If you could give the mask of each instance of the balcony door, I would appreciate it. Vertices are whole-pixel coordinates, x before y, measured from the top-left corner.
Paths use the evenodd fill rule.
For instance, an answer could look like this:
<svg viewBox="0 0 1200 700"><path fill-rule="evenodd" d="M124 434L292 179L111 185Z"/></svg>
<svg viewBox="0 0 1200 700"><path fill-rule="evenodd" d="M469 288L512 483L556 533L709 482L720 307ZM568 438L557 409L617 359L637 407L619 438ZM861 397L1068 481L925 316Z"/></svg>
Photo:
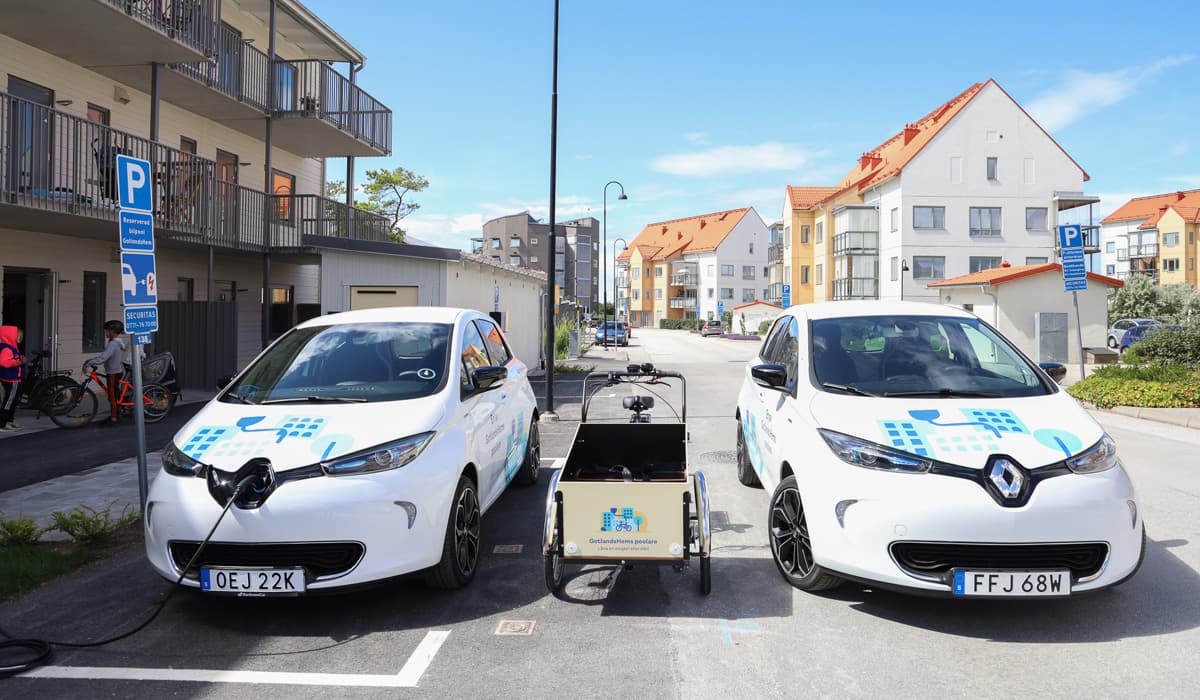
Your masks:
<svg viewBox="0 0 1200 700"><path fill-rule="evenodd" d="M217 65L218 69L217 80L217 88L222 92L228 95L240 97L243 93L241 88L242 68L242 59L244 42L240 31L222 22L218 48Z"/></svg>
<svg viewBox="0 0 1200 700"><path fill-rule="evenodd" d="M217 192L218 210L220 219L218 229L227 243L234 243L241 240L241 228L239 218L239 191L237 186L239 160L236 154L217 149L216 157Z"/></svg>
<svg viewBox="0 0 1200 700"><path fill-rule="evenodd" d="M6 165L8 191L30 193L36 196L48 197L53 188L53 114L54 94L52 90L10 75L8 79L8 93L13 97L7 127L12 137Z"/></svg>

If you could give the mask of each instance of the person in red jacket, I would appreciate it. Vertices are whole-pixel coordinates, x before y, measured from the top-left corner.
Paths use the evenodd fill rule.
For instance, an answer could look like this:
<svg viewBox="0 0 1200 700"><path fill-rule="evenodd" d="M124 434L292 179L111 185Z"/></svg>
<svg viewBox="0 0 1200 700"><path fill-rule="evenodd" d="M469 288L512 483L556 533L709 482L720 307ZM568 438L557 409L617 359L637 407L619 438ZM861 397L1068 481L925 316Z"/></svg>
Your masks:
<svg viewBox="0 0 1200 700"><path fill-rule="evenodd" d="M18 346L22 338L22 334L16 326L0 326L0 430L13 431L20 429L13 422L19 386L24 376L24 367L28 359L20 353Z"/></svg>

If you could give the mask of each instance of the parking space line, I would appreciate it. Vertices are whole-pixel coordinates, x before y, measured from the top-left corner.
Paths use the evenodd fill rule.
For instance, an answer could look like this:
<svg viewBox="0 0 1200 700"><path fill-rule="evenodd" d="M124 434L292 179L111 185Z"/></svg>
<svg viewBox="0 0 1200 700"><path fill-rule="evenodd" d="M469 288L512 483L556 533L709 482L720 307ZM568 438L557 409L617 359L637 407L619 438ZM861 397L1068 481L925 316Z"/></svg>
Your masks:
<svg viewBox="0 0 1200 700"><path fill-rule="evenodd" d="M288 685L399 688L415 687L451 631L430 630L397 675L249 671L201 669L62 666L44 666L19 676L23 678L97 680L120 680Z"/></svg>

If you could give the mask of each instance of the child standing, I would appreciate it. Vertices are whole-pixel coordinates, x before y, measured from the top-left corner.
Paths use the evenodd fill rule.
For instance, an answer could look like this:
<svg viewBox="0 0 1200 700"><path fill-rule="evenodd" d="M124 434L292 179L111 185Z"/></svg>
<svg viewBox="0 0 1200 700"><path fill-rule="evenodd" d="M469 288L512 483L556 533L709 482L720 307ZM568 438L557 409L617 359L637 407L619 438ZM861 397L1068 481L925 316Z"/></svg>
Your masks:
<svg viewBox="0 0 1200 700"><path fill-rule="evenodd" d="M0 326L0 430L14 431L19 429L13 422L19 386L24 376L24 366L27 362L27 358L20 354L18 347L22 334L16 326Z"/></svg>
<svg viewBox="0 0 1200 700"><path fill-rule="evenodd" d="M104 323L104 331L107 342L102 354L84 361L83 371L86 376L89 372L91 366L103 365L106 376L105 382L110 406L110 419L106 424L114 426L118 425L120 408L118 404L119 390L119 384L123 376L123 359L126 349L125 343L120 336L124 333L124 327L121 321L111 320Z"/></svg>

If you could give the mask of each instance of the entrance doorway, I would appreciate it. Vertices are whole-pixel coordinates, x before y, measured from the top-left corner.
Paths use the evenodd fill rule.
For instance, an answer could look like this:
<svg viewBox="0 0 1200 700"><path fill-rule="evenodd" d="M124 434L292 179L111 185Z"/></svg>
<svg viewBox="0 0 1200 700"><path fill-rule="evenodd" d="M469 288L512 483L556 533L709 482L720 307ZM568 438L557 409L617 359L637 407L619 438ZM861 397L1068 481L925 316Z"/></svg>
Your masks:
<svg viewBox="0 0 1200 700"><path fill-rule="evenodd" d="M23 353L30 354L40 351L53 351L56 344L57 324L55 297L57 282L57 274L47 270L10 267L4 267L0 316L4 325L15 325L24 332ZM54 365L55 359L52 354L49 365Z"/></svg>
<svg viewBox="0 0 1200 700"><path fill-rule="evenodd" d="M22 193L34 193L44 196L54 189L53 176L53 155L54 133L53 115L54 95L53 90L10 75L8 79L8 92L13 98L7 124L10 136L6 167L10 191Z"/></svg>

